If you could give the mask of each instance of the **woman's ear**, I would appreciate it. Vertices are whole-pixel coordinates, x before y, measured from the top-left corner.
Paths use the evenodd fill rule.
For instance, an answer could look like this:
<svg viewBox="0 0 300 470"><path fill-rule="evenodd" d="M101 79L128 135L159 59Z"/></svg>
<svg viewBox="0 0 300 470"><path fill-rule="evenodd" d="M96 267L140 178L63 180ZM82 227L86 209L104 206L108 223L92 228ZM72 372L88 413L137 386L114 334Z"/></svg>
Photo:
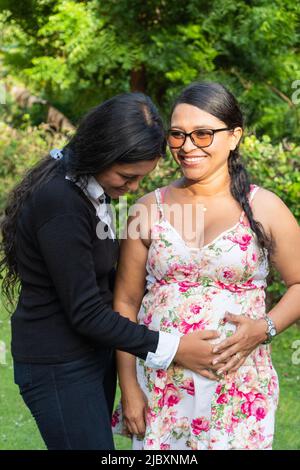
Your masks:
<svg viewBox="0 0 300 470"><path fill-rule="evenodd" d="M233 129L231 133L231 137L230 150L235 150L239 143L243 134L243 130L241 127L237 127Z"/></svg>

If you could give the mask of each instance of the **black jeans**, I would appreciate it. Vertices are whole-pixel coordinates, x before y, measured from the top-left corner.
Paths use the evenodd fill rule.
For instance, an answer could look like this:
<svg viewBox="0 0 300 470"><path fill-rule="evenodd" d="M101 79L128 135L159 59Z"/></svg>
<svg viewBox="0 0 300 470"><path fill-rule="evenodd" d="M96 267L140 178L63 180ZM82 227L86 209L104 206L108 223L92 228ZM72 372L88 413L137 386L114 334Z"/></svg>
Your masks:
<svg viewBox="0 0 300 470"><path fill-rule="evenodd" d="M106 349L94 352L78 360L57 364L38 364L14 362L15 383L19 386L22 397L34 417L42 437L49 450L113 450L114 446L111 428L111 416L113 408L116 386L115 354L113 350Z"/></svg>

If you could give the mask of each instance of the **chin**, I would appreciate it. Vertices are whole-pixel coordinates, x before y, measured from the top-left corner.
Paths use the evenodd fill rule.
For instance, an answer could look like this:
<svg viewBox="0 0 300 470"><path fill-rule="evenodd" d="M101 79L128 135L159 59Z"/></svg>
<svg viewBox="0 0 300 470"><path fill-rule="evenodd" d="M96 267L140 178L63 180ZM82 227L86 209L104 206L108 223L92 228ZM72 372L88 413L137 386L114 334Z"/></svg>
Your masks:
<svg viewBox="0 0 300 470"><path fill-rule="evenodd" d="M182 172L185 178L189 180L197 181L201 180L205 176L205 172L197 170L190 170L186 171L186 169L182 170Z"/></svg>
<svg viewBox="0 0 300 470"><path fill-rule="evenodd" d="M116 199L123 196L128 193L128 190L126 190L119 188L114 188L116 189L112 190L112 194L111 197L115 199Z"/></svg>

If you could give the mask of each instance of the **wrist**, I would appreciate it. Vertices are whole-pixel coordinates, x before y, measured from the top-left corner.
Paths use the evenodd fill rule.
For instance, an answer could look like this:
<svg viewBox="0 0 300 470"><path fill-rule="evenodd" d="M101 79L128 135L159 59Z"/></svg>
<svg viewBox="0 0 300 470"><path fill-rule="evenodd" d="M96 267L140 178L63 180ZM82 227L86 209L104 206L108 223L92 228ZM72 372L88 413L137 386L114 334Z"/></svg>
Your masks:
<svg viewBox="0 0 300 470"><path fill-rule="evenodd" d="M179 365L183 365L182 364L181 362L184 357L185 354L186 336L181 336L180 339L173 361L179 364Z"/></svg>
<svg viewBox="0 0 300 470"><path fill-rule="evenodd" d="M265 319L263 318L258 320L257 319L258 335L258 344L262 344L263 343L268 339L267 330L267 324Z"/></svg>
<svg viewBox="0 0 300 470"><path fill-rule="evenodd" d="M140 386L136 378L127 380L126 379L125 383L121 383L119 380L119 385L121 393L124 394L129 394L136 388L140 388Z"/></svg>

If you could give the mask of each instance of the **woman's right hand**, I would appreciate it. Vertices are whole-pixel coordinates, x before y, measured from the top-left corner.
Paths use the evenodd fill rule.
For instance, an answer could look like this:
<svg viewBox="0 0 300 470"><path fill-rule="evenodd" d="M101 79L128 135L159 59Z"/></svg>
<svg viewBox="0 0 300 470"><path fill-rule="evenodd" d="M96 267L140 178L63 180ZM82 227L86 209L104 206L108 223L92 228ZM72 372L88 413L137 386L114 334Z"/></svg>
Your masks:
<svg viewBox="0 0 300 470"><path fill-rule="evenodd" d="M126 391L122 390L121 398L122 408L124 423L130 434L134 434L140 436L144 436L146 427L147 399L144 393L138 384L132 384Z"/></svg>
<svg viewBox="0 0 300 470"><path fill-rule="evenodd" d="M213 366L212 361L218 356L212 352L214 345L210 341L217 339L220 335L217 331L211 330L205 330L203 331L198 331L185 335L181 337L177 352L174 358L174 362L203 376L212 380L219 380L219 377L213 372L222 367L218 364Z"/></svg>

